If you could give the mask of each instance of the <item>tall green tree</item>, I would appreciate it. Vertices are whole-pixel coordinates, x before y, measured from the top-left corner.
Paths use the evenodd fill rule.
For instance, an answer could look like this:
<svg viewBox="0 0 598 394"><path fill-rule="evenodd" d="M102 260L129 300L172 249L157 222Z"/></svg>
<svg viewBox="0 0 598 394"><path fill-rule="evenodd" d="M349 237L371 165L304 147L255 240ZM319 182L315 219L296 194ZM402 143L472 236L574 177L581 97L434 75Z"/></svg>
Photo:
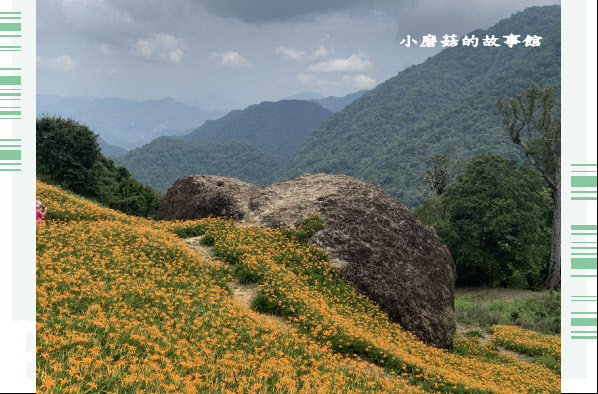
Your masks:
<svg viewBox="0 0 598 394"><path fill-rule="evenodd" d="M99 159L101 155L96 135L86 126L70 118L66 119L59 116L44 115L36 119L36 169L37 173L50 176L61 185L76 193L87 196L93 194L95 187L93 166Z"/></svg>
<svg viewBox="0 0 598 394"><path fill-rule="evenodd" d="M416 211L416 215L425 223L434 227L442 242L447 245L457 265L457 285L494 286L503 286L517 288L533 288L543 282L542 272L547 268L550 237L549 223L551 208L548 188L540 175L526 166L518 167L516 162L493 154L481 154L465 161L456 181L447 187L446 192L427 201Z"/></svg>
<svg viewBox="0 0 598 394"><path fill-rule="evenodd" d="M62 187L80 195L92 199L128 214L149 217L155 217L159 208L162 196L151 188L136 181L125 168L115 166L113 160L102 155L97 140L97 135L86 126L70 118L66 119L59 116L43 115L36 120L36 174L47 176Z"/></svg>
<svg viewBox="0 0 598 394"><path fill-rule="evenodd" d="M541 89L533 84L529 90L507 100L499 97L497 103L504 124L507 128L511 140L522 148L527 159L539 172L550 186L552 191L553 207L553 218L551 250L549 271L546 280L539 288L544 289L560 289L561 285L561 255L561 191L560 187L561 175L561 135L560 102L557 96L557 90L551 86Z"/></svg>
<svg viewBox="0 0 598 394"><path fill-rule="evenodd" d="M420 175L419 180L422 186L421 188L424 195L438 196L444 193L449 185L454 179L458 170L457 162L448 154L438 154L430 157L429 161L432 166Z"/></svg>

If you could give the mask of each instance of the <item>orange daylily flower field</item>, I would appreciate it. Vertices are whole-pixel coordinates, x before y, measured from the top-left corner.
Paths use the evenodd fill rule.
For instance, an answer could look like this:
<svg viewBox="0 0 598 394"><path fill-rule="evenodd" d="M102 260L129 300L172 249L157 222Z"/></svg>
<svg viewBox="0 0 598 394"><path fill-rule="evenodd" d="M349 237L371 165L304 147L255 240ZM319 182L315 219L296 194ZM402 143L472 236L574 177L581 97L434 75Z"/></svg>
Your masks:
<svg viewBox="0 0 598 394"><path fill-rule="evenodd" d="M498 346L524 354L560 357L560 338L508 326L493 326L494 338L490 345L483 345L475 338L456 337L453 353L428 346L390 320L381 310L343 281L325 253L278 231L236 226L234 222L216 218L184 222L160 222L128 216L72 195L56 187L37 182L37 196L48 208L46 222L37 228L37 385L39 392L50 393L359 393L363 392L398 393L444 392L457 393L560 393L559 372L538 362L526 362L497 352ZM258 291L249 310L234 300L229 284L233 279L257 285ZM183 238L203 235L202 243L212 248L215 264L186 246ZM288 325L260 318L260 312L284 317Z"/></svg>

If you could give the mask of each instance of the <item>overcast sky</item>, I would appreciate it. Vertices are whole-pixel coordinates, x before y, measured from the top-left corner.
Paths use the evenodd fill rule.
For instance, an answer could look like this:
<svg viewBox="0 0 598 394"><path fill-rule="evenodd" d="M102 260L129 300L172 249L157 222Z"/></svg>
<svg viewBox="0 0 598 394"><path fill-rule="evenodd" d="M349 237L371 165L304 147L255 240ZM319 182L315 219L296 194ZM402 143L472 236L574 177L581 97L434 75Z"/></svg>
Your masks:
<svg viewBox="0 0 598 394"><path fill-rule="evenodd" d="M238 103L240 107L268 100L273 101L305 91L312 91L327 96L341 96L362 89L371 89L411 64L419 63L439 52L440 48L421 48L413 44L409 47L400 43L409 36L421 40L422 35L464 34L477 28L486 28L528 6L561 3L557 0L507 0L495 1L465 0L154 0L37 0L37 93L71 96L116 97L140 100L167 97L214 107L223 106L218 98Z"/></svg>

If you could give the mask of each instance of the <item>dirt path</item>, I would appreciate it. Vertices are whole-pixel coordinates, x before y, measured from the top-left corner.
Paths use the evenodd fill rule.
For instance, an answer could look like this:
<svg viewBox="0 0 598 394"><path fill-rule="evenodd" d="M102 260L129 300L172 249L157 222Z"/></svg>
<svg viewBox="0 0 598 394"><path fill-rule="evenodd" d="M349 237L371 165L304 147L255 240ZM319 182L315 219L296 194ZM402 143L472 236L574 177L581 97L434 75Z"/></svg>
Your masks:
<svg viewBox="0 0 598 394"><path fill-rule="evenodd" d="M493 335L487 332L481 328L477 326L472 326L458 325L456 334L462 336L466 333L473 330L477 330L482 333L483 337L479 338L478 337L480 346L485 347L489 347L492 343L493 339ZM498 351L500 355L514 357L519 361L524 362L531 362L533 358L527 355L508 350L501 346L499 346Z"/></svg>
<svg viewBox="0 0 598 394"><path fill-rule="evenodd" d="M273 315L260 313L256 312L251 309L251 301L257 296L258 290L258 286L254 284L244 284L235 279L228 284L231 291L233 299L244 309L263 322L273 324L281 329L288 329L291 327L287 321L281 317ZM205 246L201 244L202 236L185 239L185 242L190 249L200 253L202 259L209 263L215 265L220 264L232 267L232 265L227 264L215 258L214 257L210 247Z"/></svg>

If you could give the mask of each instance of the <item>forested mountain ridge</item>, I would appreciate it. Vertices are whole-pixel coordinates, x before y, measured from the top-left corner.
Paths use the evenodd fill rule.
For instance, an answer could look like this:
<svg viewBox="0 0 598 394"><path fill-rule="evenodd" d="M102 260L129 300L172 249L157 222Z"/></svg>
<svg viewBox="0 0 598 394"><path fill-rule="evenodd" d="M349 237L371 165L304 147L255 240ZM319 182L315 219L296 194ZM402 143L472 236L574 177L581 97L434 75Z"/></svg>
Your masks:
<svg viewBox="0 0 598 394"><path fill-rule="evenodd" d="M226 143L210 143L187 141L165 136L155 139L150 143L129 152L116 161L125 166L137 180L152 187L161 193L165 193L175 180L186 175L207 174L234 177L247 182L264 185L273 184L275 175L280 171L282 164L274 158L265 154L247 143L230 142Z"/></svg>
<svg viewBox="0 0 598 394"><path fill-rule="evenodd" d="M319 104L303 100L283 100L276 102L264 102L250 106L243 110L236 110L232 111L220 119L208 121L203 125L182 138L187 141L220 143L231 142L244 142L253 146L266 154L274 157L283 162L287 161L309 134L333 114L330 110L325 109Z"/></svg>
<svg viewBox="0 0 598 394"><path fill-rule="evenodd" d="M480 39L478 47L459 46L445 49L422 64L409 67L353 102L326 121L306 140L288 164L286 173L280 179L292 178L303 173L327 172L355 176L380 185L405 204L415 206L422 202L415 190L418 176L425 169L427 157L437 153L448 153L459 159L490 151L512 158L521 158L519 150L509 139L502 127L496 105L497 96L514 96L534 84L541 86L560 84L560 6L530 7L498 23L487 30L475 30L467 35L476 35ZM528 35L542 37L540 47L526 47L522 41ZM500 48L482 46L482 40L486 35L499 37ZM521 43L510 48L504 44L504 37L510 34L520 35Z"/></svg>

